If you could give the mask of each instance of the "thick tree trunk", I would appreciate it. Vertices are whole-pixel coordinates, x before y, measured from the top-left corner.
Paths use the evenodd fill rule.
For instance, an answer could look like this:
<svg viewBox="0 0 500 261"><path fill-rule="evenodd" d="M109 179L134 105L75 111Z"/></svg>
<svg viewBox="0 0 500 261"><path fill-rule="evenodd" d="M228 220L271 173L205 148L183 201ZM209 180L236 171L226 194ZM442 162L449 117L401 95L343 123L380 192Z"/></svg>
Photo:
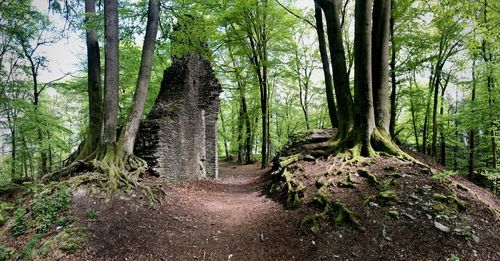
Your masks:
<svg viewBox="0 0 500 261"><path fill-rule="evenodd" d="M105 0L104 3L105 27L105 83L103 107L102 129L100 143L105 147L115 147L117 139L117 126L118 104L119 64L119 46L118 23L118 0Z"/></svg>
<svg viewBox="0 0 500 261"><path fill-rule="evenodd" d="M352 95L350 90L348 73L347 72L345 53L343 43L342 29L340 22L340 15L339 4L337 0L316 0L319 6L321 7L325 14L327 26L327 32L330 49L330 55L332 67L335 92L337 97L339 130L337 137L341 139L351 130L353 126L354 112Z"/></svg>
<svg viewBox="0 0 500 261"><path fill-rule="evenodd" d="M388 48L390 25L391 0L375 0L373 8L373 27L371 39L373 45L372 52L372 65L371 65L373 81L373 101L375 117L375 122L377 127L386 131L389 132L390 117L388 84L389 80L388 63L389 52Z"/></svg>
<svg viewBox="0 0 500 261"><path fill-rule="evenodd" d="M102 116L102 105L101 78L100 55L97 32L89 27L87 27L86 32L87 64L87 89L89 101L89 123L85 140L82 148L79 152L75 160L83 160L93 153L98 147L101 130ZM85 0L85 11L87 15L85 19L86 26L90 26L90 21L95 15L95 0Z"/></svg>
<svg viewBox="0 0 500 261"><path fill-rule="evenodd" d="M156 37L158 29L159 15L160 8L159 5L159 0L149 0L147 26L143 46L141 60L134 98L132 107L128 115L127 121L121 132L119 142L121 146L122 143L126 157L133 155L133 150L136 136L139 126L140 121L143 115L148 92L149 85L151 77L153 58Z"/></svg>
<svg viewBox="0 0 500 261"><path fill-rule="evenodd" d="M365 156L369 156L373 154L371 143L371 139L375 126L372 85L372 61L371 57L372 53L371 34L371 22L372 4L371 0L357 0L355 6L355 26L354 55L355 77L355 97L356 119L357 123L356 126L361 144L361 155Z"/></svg>
<svg viewBox="0 0 500 261"><path fill-rule="evenodd" d="M325 84L325 88L328 107L329 117L333 128L338 128L338 120L334 94L333 89L332 75L331 75L328 55L324 30L323 25L323 18L321 9L319 5L315 2L315 12L316 28L318 36L318 40L319 48L324 76Z"/></svg>

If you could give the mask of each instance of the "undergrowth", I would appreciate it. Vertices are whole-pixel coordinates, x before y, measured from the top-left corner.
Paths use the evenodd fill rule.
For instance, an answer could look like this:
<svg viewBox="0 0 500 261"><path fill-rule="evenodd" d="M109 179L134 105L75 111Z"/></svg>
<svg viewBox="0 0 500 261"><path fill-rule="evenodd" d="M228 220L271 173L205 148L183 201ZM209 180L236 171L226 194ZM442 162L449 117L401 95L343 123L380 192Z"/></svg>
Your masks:
<svg viewBox="0 0 500 261"><path fill-rule="evenodd" d="M72 204L72 200L71 187L69 182L52 182L47 184L24 184L26 193L20 195L12 202L2 202L0 205L0 217L1 225L9 226L0 231L0 235L4 238L12 237L14 241L18 241L24 242L18 250L0 243L0 261L5 260L29 260L36 259L45 260L47 255L53 255L58 251L72 251L78 248L84 240L81 231L75 231L71 224L73 219L68 215ZM55 242L53 238L60 238L56 245L49 242ZM45 250L43 253L38 250L43 246Z"/></svg>

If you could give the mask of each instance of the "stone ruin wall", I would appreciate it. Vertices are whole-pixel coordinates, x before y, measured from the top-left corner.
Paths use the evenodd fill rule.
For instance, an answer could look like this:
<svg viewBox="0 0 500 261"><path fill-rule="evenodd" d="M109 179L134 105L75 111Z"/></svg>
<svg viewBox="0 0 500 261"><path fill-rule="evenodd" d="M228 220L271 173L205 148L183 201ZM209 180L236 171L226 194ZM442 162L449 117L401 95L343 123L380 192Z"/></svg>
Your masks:
<svg viewBox="0 0 500 261"><path fill-rule="evenodd" d="M219 95L221 87L216 78L209 62L196 52L175 60L170 68L165 70L159 94L151 111L145 120L141 122L135 146L135 154L147 161L151 170L158 175L167 179L178 180L182 179L217 178L218 174L217 143L217 118L219 106Z"/></svg>

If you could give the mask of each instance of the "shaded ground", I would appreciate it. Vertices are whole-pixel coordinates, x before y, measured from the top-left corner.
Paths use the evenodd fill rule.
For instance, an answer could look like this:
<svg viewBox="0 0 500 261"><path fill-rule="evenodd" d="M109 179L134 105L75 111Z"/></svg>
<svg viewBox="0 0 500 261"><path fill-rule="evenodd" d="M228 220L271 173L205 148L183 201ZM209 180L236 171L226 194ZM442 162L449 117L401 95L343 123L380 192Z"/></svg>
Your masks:
<svg viewBox="0 0 500 261"><path fill-rule="evenodd" d="M107 204L89 202L86 197L76 198L74 209L80 211L76 214L84 219L90 236L87 248L81 253L67 258L70 259L159 260L286 260L302 259L314 256L314 246L301 233L297 227L300 217L294 212L284 210L282 205L262 195L260 177L262 173L256 165L239 166L229 163L222 163L220 167L220 179L183 182L166 188L166 196L161 205L155 210L135 205L134 200L116 199ZM95 210L97 218L93 220L86 217L87 208Z"/></svg>
<svg viewBox="0 0 500 261"><path fill-rule="evenodd" d="M360 177L352 177L359 186L355 188L334 188L334 193L358 215L362 228L358 230L345 225L334 229L323 223L318 234L305 233L298 225L304 217L319 210L310 203L295 210L285 210L282 204L263 195L269 188L256 164L243 166L223 162L220 167L220 179L184 182L167 185L165 200L155 210L139 205L135 199L114 199L106 204L91 201L81 193L75 193L75 214L84 220L82 225L88 228L89 239L84 250L62 259L71 260L381 260L445 260L456 256L464 260L500 260L500 223L486 206L476 198L485 196L490 205L498 204L498 200L489 196L482 188L475 187L466 181L457 180L467 188L457 189L458 197L468 203L464 215L450 216L447 221L429 214L425 209L431 196L430 189L447 193L448 186L421 176L410 166L402 167L397 170L404 175L399 183L408 192L399 194L402 204L387 207L364 204L365 196L376 192ZM303 162L304 173L310 173L300 178L311 180L309 186L313 187L314 173L332 162L325 161ZM450 229L461 229L467 232L465 236L458 232L445 233L433 226L435 219L447 225L460 224ZM391 218L386 214L389 209L395 209L408 215ZM398 165L393 160L382 158L379 166L383 166ZM416 195L412 192L423 188L422 194ZM95 213L96 219L89 218L88 212ZM311 196L306 193L304 203ZM378 170L384 172L382 167Z"/></svg>

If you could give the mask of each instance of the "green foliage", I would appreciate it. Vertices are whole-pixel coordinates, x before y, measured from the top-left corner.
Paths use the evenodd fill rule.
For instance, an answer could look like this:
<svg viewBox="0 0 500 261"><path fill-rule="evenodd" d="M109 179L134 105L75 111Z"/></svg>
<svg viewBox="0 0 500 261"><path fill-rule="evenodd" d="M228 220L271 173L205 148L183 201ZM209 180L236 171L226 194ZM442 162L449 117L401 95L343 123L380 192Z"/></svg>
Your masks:
<svg viewBox="0 0 500 261"><path fill-rule="evenodd" d="M0 261L6 261L12 259L10 258L14 251L14 250L2 244L0 244Z"/></svg>
<svg viewBox="0 0 500 261"><path fill-rule="evenodd" d="M64 185L57 185L52 188L48 190L41 193L36 194L32 201L30 205L31 215L35 226L38 233L42 233L46 232L50 225L57 221L61 222L62 220L58 216L63 212L68 210L70 206L71 202L71 195L69 191L69 188Z"/></svg>
<svg viewBox="0 0 500 261"><path fill-rule="evenodd" d="M91 208L87 208L85 211L85 215L88 219L95 220L97 219L97 211L96 213L95 209Z"/></svg>
<svg viewBox="0 0 500 261"><path fill-rule="evenodd" d="M35 234L28 242L24 247L21 252L21 258L24 260L31 260L31 257L34 250L38 245L42 236L41 234Z"/></svg>
<svg viewBox="0 0 500 261"><path fill-rule="evenodd" d="M431 176L431 178L435 180L439 180L445 178L453 176L459 174L455 171L445 171L438 173Z"/></svg>
<svg viewBox="0 0 500 261"><path fill-rule="evenodd" d="M19 236L21 235L27 230L28 226L25 218L26 212L27 211L23 208L18 208L14 213L14 219L13 224L11 228L11 231L14 236Z"/></svg>

